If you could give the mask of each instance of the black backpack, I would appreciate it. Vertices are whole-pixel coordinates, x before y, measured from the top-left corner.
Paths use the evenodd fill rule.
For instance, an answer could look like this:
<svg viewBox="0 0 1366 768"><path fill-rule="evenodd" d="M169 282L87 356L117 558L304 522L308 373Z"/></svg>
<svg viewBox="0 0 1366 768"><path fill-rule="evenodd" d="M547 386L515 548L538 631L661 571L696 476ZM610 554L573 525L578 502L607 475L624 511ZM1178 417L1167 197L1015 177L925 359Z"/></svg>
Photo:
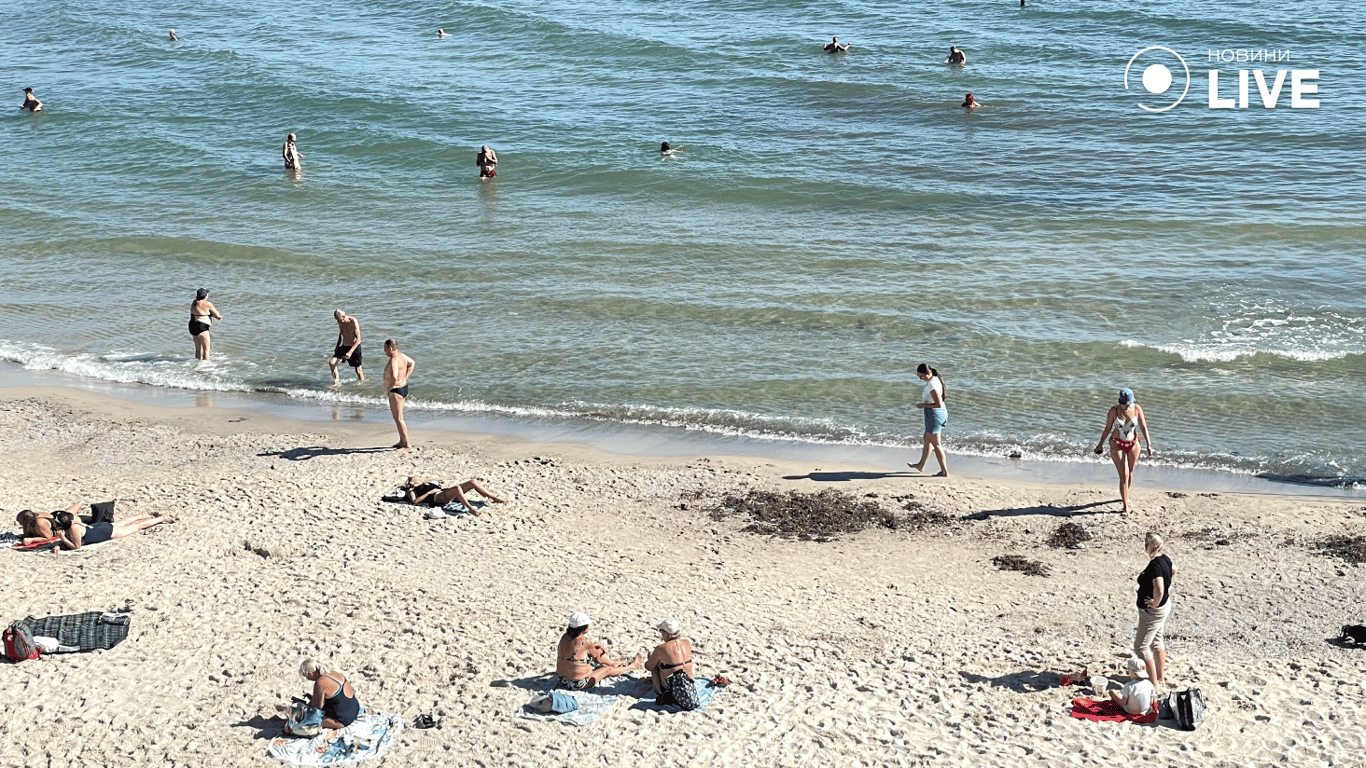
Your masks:
<svg viewBox="0 0 1366 768"><path fill-rule="evenodd" d="M671 703L683 710L688 711L697 709L700 705L694 681L687 673L680 669L666 679L663 687L670 695Z"/></svg>
<svg viewBox="0 0 1366 768"><path fill-rule="evenodd" d="M1194 731L1203 721L1206 708L1201 692L1197 687L1184 691L1171 693L1161 699L1159 703L1159 716L1165 719L1176 719L1179 730Z"/></svg>

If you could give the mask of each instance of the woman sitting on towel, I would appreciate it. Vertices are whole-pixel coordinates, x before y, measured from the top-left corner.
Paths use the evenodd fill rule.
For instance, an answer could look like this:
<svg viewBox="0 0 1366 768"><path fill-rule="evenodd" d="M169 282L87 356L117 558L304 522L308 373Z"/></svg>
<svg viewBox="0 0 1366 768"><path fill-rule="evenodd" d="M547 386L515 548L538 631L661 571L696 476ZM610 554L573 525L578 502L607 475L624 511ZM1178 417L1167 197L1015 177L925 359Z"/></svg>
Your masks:
<svg viewBox="0 0 1366 768"><path fill-rule="evenodd" d="M448 488L442 488L439 483L423 482L419 477L409 477L407 483L403 487L407 499L411 504L443 507L455 500L475 515L481 514L480 510L470 504L464 493L473 490L494 503L502 503L506 501L494 495L475 480L472 479Z"/></svg>
<svg viewBox="0 0 1366 768"><path fill-rule="evenodd" d="M652 651L643 666L652 673L652 681L657 697L656 702L661 705L679 704L677 692L684 686L692 689L694 672L692 661L692 649L690 641L682 636L679 622L674 619L667 619L656 626L663 642ZM684 698L695 699L695 688L692 697L687 696L688 691L683 691Z"/></svg>
<svg viewBox="0 0 1366 768"><path fill-rule="evenodd" d="M309 658L301 662L300 673L303 678L314 683L309 705L323 712L322 726L327 729L339 729L351 725L360 714L360 705L351 683L342 673L331 672L321 663Z"/></svg>
<svg viewBox="0 0 1366 768"><path fill-rule="evenodd" d="M124 537L159 524L175 522L173 518L145 513L111 523L105 522L87 525L78 518L76 513L83 505L77 502L63 511L51 513L36 513L31 510L23 510L15 518L22 528L25 545L59 536L58 548L72 550L110 540Z"/></svg>
<svg viewBox="0 0 1366 768"><path fill-rule="evenodd" d="M589 690L609 677L622 675L626 672L641 667L643 657L639 653L629 665L608 658L606 647L592 640L586 635L591 621L585 613L575 612L570 616L568 627L559 641L557 653L557 687L572 690Z"/></svg>

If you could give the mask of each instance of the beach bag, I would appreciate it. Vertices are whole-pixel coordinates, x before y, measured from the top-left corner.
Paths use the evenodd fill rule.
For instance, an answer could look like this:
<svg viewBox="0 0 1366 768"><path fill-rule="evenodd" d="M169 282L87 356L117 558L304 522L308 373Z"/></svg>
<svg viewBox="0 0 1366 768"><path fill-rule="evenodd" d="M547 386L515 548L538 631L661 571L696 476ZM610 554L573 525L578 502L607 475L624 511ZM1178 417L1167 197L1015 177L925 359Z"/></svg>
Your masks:
<svg viewBox="0 0 1366 768"><path fill-rule="evenodd" d="M37 659L42 651L35 641L32 631L28 624L22 620L10 624L3 634L4 651L7 658L11 661L16 662Z"/></svg>
<svg viewBox="0 0 1366 768"><path fill-rule="evenodd" d="M1159 700L1159 718L1176 720L1179 730L1194 731L1203 721L1205 713L1205 705L1202 694L1198 688L1193 688L1185 691L1171 693Z"/></svg>
<svg viewBox="0 0 1366 768"><path fill-rule="evenodd" d="M291 712L286 722L284 730L287 735L308 738L316 736L321 732L323 715L322 710L310 706L305 702L295 699Z"/></svg>
<svg viewBox="0 0 1366 768"><path fill-rule="evenodd" d="M685 711L694 710L701 706L693 679L682 670L678 670L666 679L663 687L673 705Z"/></svg>
<svg viewBox="0 0 1366 768"><path fill-rule="evenodd" d="M113 524L114 520L114 515L115 501L91 504L92 524L93 525L105 522Z"/></svg>

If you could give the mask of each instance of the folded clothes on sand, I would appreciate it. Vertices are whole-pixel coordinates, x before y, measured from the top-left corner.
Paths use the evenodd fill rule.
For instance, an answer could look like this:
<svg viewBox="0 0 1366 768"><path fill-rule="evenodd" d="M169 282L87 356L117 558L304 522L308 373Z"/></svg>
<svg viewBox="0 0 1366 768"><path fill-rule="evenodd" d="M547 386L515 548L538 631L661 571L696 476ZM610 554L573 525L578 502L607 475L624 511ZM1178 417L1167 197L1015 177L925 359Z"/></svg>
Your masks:
<svg viewBox="0 0 1366 768"><path fill-rule="evenodd" d="M695 711L705 708L714 698L720 687L712 686L710 680L700 676L692 681L696 689L699 703ZM673 712L681 712L681 708L673 704L661 705L656 702L655 694L651 691L649 698L642 698L629 708L633 710L649 710Z"/></svg>
<svg viewBox="0 0 1366 768"><path fill-rule="evenodd" d="M349 726L336 730L325 730L317 736L308 739L291 737L283 734L272 740L268 748L268 754L282 761L302 766L319 766L355 763L380 757L397 739L404 727L403 719L395 715L363 706L357 719Z"/></svg>
<svg viewBox="0 0 1366 768"><path fill-rule="evenodd" d="M1154 722L1157 718L1157 710L1141 715L1128 714L1120 705L1112 701L1097 701L1086 698L1077 698L1072 701L1071 716L1075 718L1096 721L1148 723Z"/></svg>
<svg viewBox="0 0 1366 768"><path fill-rule="evenodd" d="M44 617L40 619L29 617L24 619L35 636L56 638L60 645L74 647L80 651L105 650L113 648L127 637L131 620L130 614L93 611L79 614Z"/></svg>

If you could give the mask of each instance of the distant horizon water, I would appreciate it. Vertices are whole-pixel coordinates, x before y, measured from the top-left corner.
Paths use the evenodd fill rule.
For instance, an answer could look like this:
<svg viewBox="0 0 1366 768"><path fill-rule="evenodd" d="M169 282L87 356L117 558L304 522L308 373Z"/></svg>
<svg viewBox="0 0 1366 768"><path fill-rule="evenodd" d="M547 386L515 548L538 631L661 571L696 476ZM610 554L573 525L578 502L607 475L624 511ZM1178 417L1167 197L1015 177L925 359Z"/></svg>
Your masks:
<svg viewBox="0 0 1366 768"><path fill-rule="evenodd" d="M383 406L381 340L392 335L417 362L409 408L422 412L626 425L815 445L888 446L919 457L918 362L935 365L949 384L948 454L1086 462L1119 388L1133 388L1149 419L1157 454L1148 464L1240 474L1308 475L1349 485L1366 476L1366 289L1366 158L1366 9L1308 1L1289 11L1251 3L1153 2L1121 10L1078 3L946 2L915 9L882 1L822 6L716 2L667 9L638 2L322 4L304 33L291 13L257 2L58 5L21 0L4 40L14 106L32 86L44 111L0 113L0 135L17 160L0 199L7 246L0 258L0 360L103 380L196 391L269 392L306 402ZM1262 108L1254 77L1248 109L1209 109L1206 70L1220 69L1221 97L1237 97L1238 69L1316 69L1318 109ZM1147 46L1171 47L1191 64L1190 94L1170 112L1148 114L1122 82L1128 60ZM361 319L368 384L328 386L337 307ZM185 325L195 289L204 286L225 318L212 329L215 360L197 364ZM1245 63L1210 60L1222 49L1289 51L1286 61ZM292 131L306 157L299 175L284 172L279 146ZM480 182L473 156L486 143L499 153L499 177ZM854 47L836 56L820 51L833 34ZM944 65L950 44L966 51L966 67ZM969 90L987 107L958 109ZM661 140L683 149L664 159Z"/></svg>

